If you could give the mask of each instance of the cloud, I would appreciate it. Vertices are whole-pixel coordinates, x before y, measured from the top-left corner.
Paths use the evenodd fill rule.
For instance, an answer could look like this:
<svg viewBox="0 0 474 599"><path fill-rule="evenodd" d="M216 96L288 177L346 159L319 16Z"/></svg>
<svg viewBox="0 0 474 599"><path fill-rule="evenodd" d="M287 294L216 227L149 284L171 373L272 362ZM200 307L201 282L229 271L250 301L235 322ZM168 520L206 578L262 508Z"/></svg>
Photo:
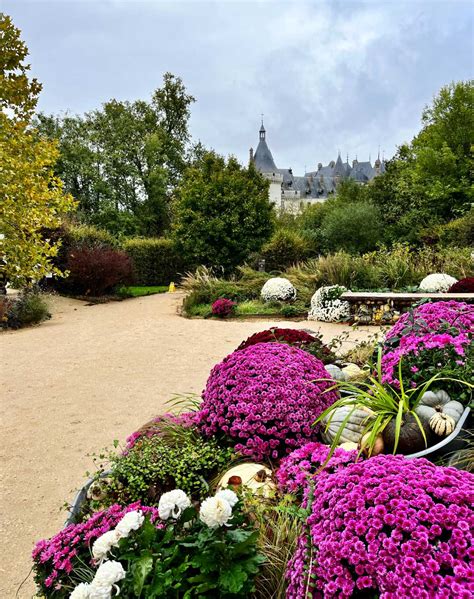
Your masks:
<svg viewBox="0 0 474 599"><path fill-rule="evenodd" d="M149 97L166 70L181 76L197 101L192 110L191 129L193 136L219 152L247 160L249 147L257 145L260 113L264 112L268 141L279 168L292 166L295 172L335 158L339 149L361 159L374 158L379 145L390 156L398 144L410 139L419 129L421 110L443 84L472 76L472 44L473 12L468 2L436 1L387 2L325 1L309 2L241 1L204 2L196 0L165 2L104 1L34 2L4 0L5 10L22 30L30 51L34 73L45 84L39 107L47 112L65 110L77 112L93 109L112 97L130 100Z"/></svg>

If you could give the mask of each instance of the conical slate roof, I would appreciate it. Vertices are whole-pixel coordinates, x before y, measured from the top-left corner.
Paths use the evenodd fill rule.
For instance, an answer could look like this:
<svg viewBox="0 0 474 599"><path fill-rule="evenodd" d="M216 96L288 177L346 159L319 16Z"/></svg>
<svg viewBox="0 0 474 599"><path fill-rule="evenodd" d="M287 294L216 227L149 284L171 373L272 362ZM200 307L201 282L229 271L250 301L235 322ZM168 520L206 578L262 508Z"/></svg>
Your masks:
<svg viewBox="0 0 474 599"><path fill-rule="evenodd" d="M337 160L334 167L333 175L336 176L344 177L346 174L346 170L341 158L340 154L339 152Z"/></svg>
<svg viewBox="0 0 474 599"><path fill-rule="evenodd" d="M255 166L260 172L265 173L273 173L277 171L277 167L276 166L271 152L263 136L261 136L254 157L254 162Z"/></svg>

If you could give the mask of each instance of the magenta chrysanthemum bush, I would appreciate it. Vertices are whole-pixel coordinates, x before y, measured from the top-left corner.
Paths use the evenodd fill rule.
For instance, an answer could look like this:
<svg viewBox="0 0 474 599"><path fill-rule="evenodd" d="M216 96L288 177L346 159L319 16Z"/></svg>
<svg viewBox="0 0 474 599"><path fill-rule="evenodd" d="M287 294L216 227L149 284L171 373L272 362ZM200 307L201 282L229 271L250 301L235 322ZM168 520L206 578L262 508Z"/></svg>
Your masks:
<svg viewBox="0 0 474 599"><path fill-rule="evenodd" d="M348 598L357 592L378 596L382 599L417 598L431 599L436 598L468 599L474 595L473 546L474 514L471 501L474 496L474 476L467 472L435 465L424 459L409 460L401 456L381 455L365 461L351 464L331 474L323 474L318 478L305 533L300 537L297 550L286 571L289 582L286 599L304 599L308 588L313 597Z"/></svg>
<svg viewBox="0 0 474 599"><path fill-rule="evenodd" d="M326 460L330 450L330 446L317 442L310 442L299 448L294 451L282 460L276 473L276 478L280 489L283 493L304 494L307 490L314 475L319 471L321 466ZM358 453L356 450L351 451L347 451L341 448L336 448L333 454L328 462L325 466L323 471L327 473L332 473L348 464L356 461Z"/></svg>
<svg viewBox="0 0 474 599"><path fill-rule="evenodd" d="M170 423L181 426L185 428L191 428L195 426L196 416L196 412L191 411L178 414L167 413L161 416L157 416L144 426L127 437L125 449L123 453L125 455L134 447L138 440L145 438L149 438L162 433L161 425L165 423Z"/></svg>
<svg viewBox="0 0 474 599"><path fill-rule="evenodd" d="M321 361L303 350L280 343L260 343L232 353L212 369L203 394L203 402L198 413L198 425L206 436L223 434L234 443L237 451L256 460L268 457L276 459L309 441L315 440L319 426L312 426L316 418L338 398L334 391L324 392L332 384L328 381L317 380L330 378Z"/></svg>
<svg viewBox="0 0 474 599"><path fill-rule="evenodd" d="M212 314L219 317L223 318L228 316L234 311L237 304L233 301L225 298L219 298L212 304L211 309Z"/></svg>
<svg viewBox="0 0 474 599"><path fill-rule="evenodd" d="M92 565L91 548L95 540L103 534L114 528L126 513L136 510L140 510L145 514L149 514L153 523L159 519L157 508L142 506L138 501L125 507L118 505L114 505L105 510L96 513L86 521L82 523L68 525L58 533L50 539L42 540L37 543L32 553L35 572L35 580L43 590L53 590L71 586L71 576L78 569L82 568L83 564ZM161 520L156 526L162 526Z"/></svg>
<svg viewBox="0 0 474 599"><path fill-rule="evenodd" d="M457 378L458 371L468 370L471 366L469 349L474 335L474 306L461 302L442 302L426 303L403 315L387 334L383 347L382 360L382 381L398 387L398 367L400 360L402 360L402 378L414 387L425 381L436 373L442 371L448 375Z"/></svg>

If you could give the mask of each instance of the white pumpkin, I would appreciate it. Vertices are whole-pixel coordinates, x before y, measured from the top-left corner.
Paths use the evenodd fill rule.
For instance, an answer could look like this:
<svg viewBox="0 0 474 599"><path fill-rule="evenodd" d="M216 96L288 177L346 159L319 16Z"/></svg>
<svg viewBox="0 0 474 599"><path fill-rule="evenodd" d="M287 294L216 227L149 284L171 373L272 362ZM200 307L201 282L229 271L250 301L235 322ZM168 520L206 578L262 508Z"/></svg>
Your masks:
<svg viewBox="0 0 474 599"><path fill-rule="evenodd" d="M359 447L357 443L353 442L345 442L341 444L338 447L345 450L345 451L349 451L358 450Z"/></svg>
<svg viewBox="0 0 474 599"><path fill-rule="evenodd" d="M340 443L351 442L358 443L372 412L368 409L351 406L341 406L334 409L322 422L322 427L321 437L324 442L331 445L346 417L351 413L351 416L345 425L339 440ZM330 419L330 423L326 431L326 426Z"/></svg>
<svg viewBox="0 0 474 599"><path fill-rule="evenodd" d="M276 486L272 478L272 471L264 465L255 463L242 463L228 470L222 477L218 484L218 488L237 487L242 486L246 489L250 490L253 494L260 495L267 498L273 496L276 490Z"/></svg>
<svg viewBox="0 0 474 599"><path fill-rule="evenodd" d="M342 372L344 375L346 381L360 380L360 379L365 377L364 373L360 367L353 363L348 363L342 368Z"/></svg>
<svg viewBox="0 0 474 599"><path fill-rule="evenodd" d="M345 375L339 366L338 366L334 364L327 364L329 365L325 365L325 368L331 377L337 381L344 381L346 380Z"/></svg>

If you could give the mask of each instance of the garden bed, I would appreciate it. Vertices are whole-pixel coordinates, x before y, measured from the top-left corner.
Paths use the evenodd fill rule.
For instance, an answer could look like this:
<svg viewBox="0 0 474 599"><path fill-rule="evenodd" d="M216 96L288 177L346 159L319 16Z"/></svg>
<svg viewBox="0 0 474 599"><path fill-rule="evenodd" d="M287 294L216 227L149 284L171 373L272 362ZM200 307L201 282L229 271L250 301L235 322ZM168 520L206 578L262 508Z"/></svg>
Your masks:
<svg viewBox="0 0 474 599"><path fill-rule="evenodd" d="M310 331L275 328L252 335L212 369L201 398L185 397L174 402L175 412L155 417L130 436L124 446L97 457L97 471L76 497L67 526L50 540L40 541L33 552L35 579L43 596L74 599L101 596L148 597L159 596L168 599L231 597L304 599L309 596L339 597L384 596L402 597L423 596L468 597L471 590L470 525L474 520L472 503L473 473L432 463L419 455L447 463L447 452L462 450L464 463L472 469L472 441L461 436L469 421L472 392L474 307L450 301L422 305L400 319L375 350L376 363L369 359L357 366L340 357L337 364L331 347Z"/></svg>

